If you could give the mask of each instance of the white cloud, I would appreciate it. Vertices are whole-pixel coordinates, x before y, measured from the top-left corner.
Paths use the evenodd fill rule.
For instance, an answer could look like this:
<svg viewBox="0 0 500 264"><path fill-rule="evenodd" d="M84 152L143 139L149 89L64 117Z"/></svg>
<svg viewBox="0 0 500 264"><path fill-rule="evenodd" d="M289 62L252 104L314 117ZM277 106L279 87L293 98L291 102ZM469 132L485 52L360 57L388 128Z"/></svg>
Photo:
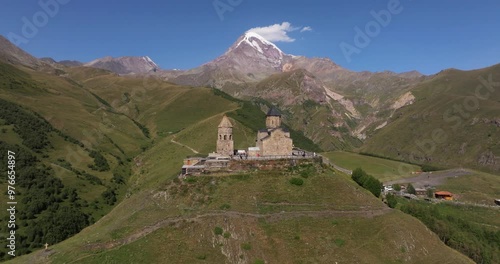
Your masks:
<svg viewBox="0 0 500 264"><path fill-rule="evenodd" d="M294 27L288 22L282 22L284 23L261 27L256 27L247 31L256 33L260 35L269 41L274 42L292 42L296 39L289 37L288 33L293 31L300 30L300 32L309 31L313 29L307 26L305 27Z"/></svg>
<svg viewBox="0 0 500 264"><path fill-rule="evenodd" d="M312 27L308 26L304 27L299 31L301 32L312 31L313 30Z"/></svg>

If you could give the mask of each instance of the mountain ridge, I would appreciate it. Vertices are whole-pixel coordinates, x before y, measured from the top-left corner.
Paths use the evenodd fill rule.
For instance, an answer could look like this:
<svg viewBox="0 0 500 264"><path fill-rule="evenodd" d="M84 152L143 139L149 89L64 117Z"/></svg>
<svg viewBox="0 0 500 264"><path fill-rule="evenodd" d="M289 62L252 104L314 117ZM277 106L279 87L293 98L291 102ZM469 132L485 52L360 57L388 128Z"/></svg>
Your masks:
<svg viewBox="0 0 500 264"><path fill-rule="evenodd" d="M131 56L124 56L115 58L108 56L103 58L99 58L87 63L83 64L84 66L98 68L102 69L109 70L118 74L144 74L157 71L160 67L148 56L141 56L137 57Z"/></svg>
<svg viewBox="0 0 500 264"><path fill-rule="evenodd" d="M35 69L39 69L45 66L45 63L26 52L15 45L6 38L0 34L0 60L13 64L18 65L23 65Z"/></svg>

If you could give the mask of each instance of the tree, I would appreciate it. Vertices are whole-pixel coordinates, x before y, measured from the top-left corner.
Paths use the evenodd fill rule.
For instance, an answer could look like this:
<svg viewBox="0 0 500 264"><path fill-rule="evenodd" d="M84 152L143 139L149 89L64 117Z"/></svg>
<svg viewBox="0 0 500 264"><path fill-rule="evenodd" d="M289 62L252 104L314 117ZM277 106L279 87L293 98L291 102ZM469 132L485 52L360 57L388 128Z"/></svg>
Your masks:
<svg viewBox="0 0 500 264"><path fill-rule="evenodd" d="M380 197L382 187L382 183L377 179L371 176L369 176L369 179L367 183L366 188L373 194L377 197Z"/></svg>
<svg viewBox="0 0 500 264"><path fill-rule="evenodd" d="M114 205L114 204L117 200L115 191L114 190L114 189L109 188L101 194L102 198L103 198L105 203L109 205Z"/></svg>
<svg viewBox="0 0 500 264"><path fill-rule="evenodd" d="M391 208L395 208L397 204L397 200L395 196L394 195L389 193L388 195L387 193L386 199L387 205Z"/></svg>
<svg viewBox="0 0 500 264"><path fill-rule="evenodd" d="M394 184L393 187L394 190L397 191L401 191L401 186L398 184Z"/></svg>
<svg viewBox="0 0 500 264"><path fill-rule="evenodd" d="M377 197L379 197L381 192L382 184L379 180L363 171L361 168L358 168L353 171L351 178L359 185L368 190Z"/></svg>
<svg viewBox="0 0 500 264"><path fill-rule="evenodd" d="M407 192L410 194L416 194L416 190L415 189L411 183L409 183L407 187Z"/></svg>
<svg viewBox="0 0 500 264"><path fill-rule="evenodd" d="M352 176L351 178L356 182L359 184L361 182L361 178L363 178L366 174L361 168L357 168L352 172Z"/></svg>

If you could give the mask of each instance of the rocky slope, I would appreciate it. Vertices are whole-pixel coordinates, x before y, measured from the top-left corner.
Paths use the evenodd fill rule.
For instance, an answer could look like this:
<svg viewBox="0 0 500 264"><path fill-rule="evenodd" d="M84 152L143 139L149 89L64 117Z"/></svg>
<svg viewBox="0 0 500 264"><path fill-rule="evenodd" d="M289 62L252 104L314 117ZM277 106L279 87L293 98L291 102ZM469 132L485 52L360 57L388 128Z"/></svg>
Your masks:
<svg viewBox="0 0 500 264"><path fill-rule="evenodd" d="M286 54L275 45L254 32L248 32L243 35L221 56L197 68L183 72L163 74L163 78L175 83L187 85L216 87L236 97L245 99L260 98L275 104L289 115L290 123L296 123L294 129L310 130L308 136L313 137L320 134L329 136L317 137L317 143L323 141L322 147L326 149L351 148L361 145L361 140L366 139L390 117L394 110L393 105L415 85L428 78L415 71L399 74L392 72L355 72L343 68L327 58L311 58ZM303 109L304 101L318 106L308 109ZM318 126L305 128L303 124L317 124ZM324 114L312 114L319 111Z"/></svg>
<svg viewBox="0 0 500 264"><path fill-rule="evenodd" d="M84 64L84 66L98 68L108 70L114 72L118 74L133 74L131 73L140 74L154 72L160 67L156 63L147 56L141 57L117 57L119 58L108 57L97 59L91 62Z"/></svg>
<svg viewBox="0 0 500 264"><path fill-rule="evenodd" d="M0 35L0 60L9 63L16 65L23 65L35 69L39 69L47 65L43 62L34 57L16 46L7 39Z"/></svg>

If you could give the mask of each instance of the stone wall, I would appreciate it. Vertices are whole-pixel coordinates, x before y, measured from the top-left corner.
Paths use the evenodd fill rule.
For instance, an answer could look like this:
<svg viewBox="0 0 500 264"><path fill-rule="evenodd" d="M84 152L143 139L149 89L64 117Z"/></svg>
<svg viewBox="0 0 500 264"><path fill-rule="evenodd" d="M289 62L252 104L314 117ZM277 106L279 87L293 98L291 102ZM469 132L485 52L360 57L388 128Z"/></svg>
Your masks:
<svg viewBox="0 0 500 264"><path fill-rule="evenodd" d="M303 164L321 164L321 158L315 159L302 159L296 160L290 159L268 160L257 160L259 161L251 160L235 160L229 163L228 170L234 172L255 171L253 170L266 171L277 170L286 171L287 168Z"/></svg>

